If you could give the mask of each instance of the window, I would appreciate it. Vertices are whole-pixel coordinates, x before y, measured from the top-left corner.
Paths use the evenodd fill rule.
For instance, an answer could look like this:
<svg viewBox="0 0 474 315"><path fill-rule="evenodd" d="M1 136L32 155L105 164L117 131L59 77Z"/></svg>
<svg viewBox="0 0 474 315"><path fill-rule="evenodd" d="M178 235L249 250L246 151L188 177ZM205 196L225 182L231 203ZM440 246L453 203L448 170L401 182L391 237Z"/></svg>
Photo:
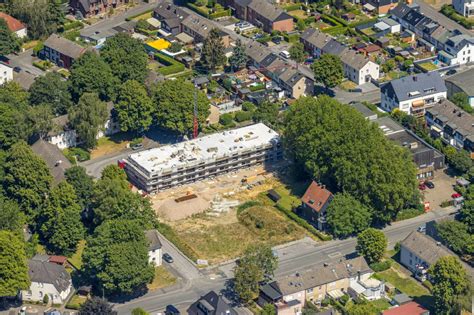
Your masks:
<svg viewBox="0 0 474 315"><path fill-rule="evenodd" d="M307 289L307 293L309 294L313 293L313 288L309 288L311 289Z"/></svg>

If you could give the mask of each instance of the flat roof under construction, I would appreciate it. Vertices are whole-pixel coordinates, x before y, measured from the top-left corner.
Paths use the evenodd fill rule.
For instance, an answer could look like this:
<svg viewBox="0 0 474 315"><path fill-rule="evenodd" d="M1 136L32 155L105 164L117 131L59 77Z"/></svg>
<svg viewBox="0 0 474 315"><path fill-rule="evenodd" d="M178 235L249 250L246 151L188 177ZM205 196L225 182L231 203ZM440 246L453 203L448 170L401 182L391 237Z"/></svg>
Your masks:
<svg viewBox="0 0 474 315"><path fill-rule="evenodd" d="M273 130L262 123L260 123L236 129L221 132L195 139L175 144L147 150L132 154L127 159L135 163L151 174L159 174L165 170L181 168L199 164L203 162L210 162L221 157L230 156L243 151L250 150L269 144L274 144L279 141L279 135Z"/></svg>

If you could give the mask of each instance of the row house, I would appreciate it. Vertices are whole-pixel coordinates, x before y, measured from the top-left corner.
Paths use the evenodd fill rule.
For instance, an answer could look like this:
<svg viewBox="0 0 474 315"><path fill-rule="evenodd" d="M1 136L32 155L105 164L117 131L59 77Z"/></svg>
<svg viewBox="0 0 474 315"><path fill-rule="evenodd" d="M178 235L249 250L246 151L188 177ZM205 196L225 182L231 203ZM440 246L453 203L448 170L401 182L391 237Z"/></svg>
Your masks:
<svg viewBox="0 0 474 315"><path fill-rule="evenodd" d="M366 0L362 3L372 5L375 9L376 13L379 15L383 15L387 14L390 10L397 6L399 2L399 0Z"/></svg>
<svg viewBox="0 0 474 315"><path fill-rule="evenodd" d="M87 49L71 41L56 34L51 34L48 38L44 43L44 48L40 51L39 56L40 58L48 60L52 62L58 66L68 69L72 66L73 62L84 54Z"/></svg>
<svg viewBox="0 0 474 315"><path fill-rule="evenodd" d="M356 257L356 258L321 264L300 272L295 273L279 278L272 282L265 285L261 286L257 303L261 306L268 304L274 305L277 315L292 315L301 313L307 301L310 301L318 305L325 297L339 298L347 293L353 295L360 295L369 300L373 300L384 296L384 283L372 278L373 272L363 257Z"/></svg>
<svg viewBox="0 0 474 315"><path fill-rule="evenodd" d="M396 80L392 80L381 88L381 108L390 112L397 109L414 116L419 117L423 116L428 108L432 107L441 101L447 99L447 89L443 80L438 72L430 72L404 77Z"/></svg>
<svg viewBox="0 0 474 315"><path fill-rule="evenodd" d="M273 31L290 32L294 30L294 24L293 17L290 15L266 0L220 0L219 3L224 6L231 8L234 14L237 18L245 20L254 25L260 28L265 32L270 33Z"/></svg>
<svg viewBox="0 0 474 315"><path fill-rule="evenodd" d="M203 17L193 14L192 14L183 19L181 23L182 31L192 37L193 37L195 42L203 42L209 35L212 29L216 28L211 21ZM219 31L220 37L225 48L228 48L230 45L230 35L220 30Z"/></svg>
<svg viewBox="0 0 474 315"><path fill-rule="evenodd" d="M89 18L97 15L104 14L108 12L112 9L114 9L129 3L129 0L69 0L69 6L73 14L81 16L83 18Z"/></svg>
<svg viewBox="0 0 474 315"><path fill-rule="evenodd" d="M438 58L449 65L461 65L470 63L474 62L474 37L466 35L458 35L451 37L446 41L444 46L444 50L439 53Z"/></svg>
<svg viewBox="0 0 474 315"><path fill-rule="evenodd" d="M436 138L440 138L445 143L459 149L464 149L470 152L474 152L474 119L472 115L464 111L448 100L444 100L444 101L434 106L426 111L425 118L427 124L430 129L431 135Z"/></svg>
<svg viewBox="0 0 474 315"><path fill-rule="evenodd" d="M22 22L15 18L3 12L0 12L0 19L6 20L5 21L9 30L14 33L17 37L21 39L27 37L27 27Z"/></svg>
<svg viewBox="0 0 474 315"><path fill-rule="evenodd" d="M161 29L162 29L169 33L173 35L178 35L181 31L181 23L185 18L189 16L189 15L184 9L169 2L162 2L153 10L153 17L160 21L161 25Z"/></svg>

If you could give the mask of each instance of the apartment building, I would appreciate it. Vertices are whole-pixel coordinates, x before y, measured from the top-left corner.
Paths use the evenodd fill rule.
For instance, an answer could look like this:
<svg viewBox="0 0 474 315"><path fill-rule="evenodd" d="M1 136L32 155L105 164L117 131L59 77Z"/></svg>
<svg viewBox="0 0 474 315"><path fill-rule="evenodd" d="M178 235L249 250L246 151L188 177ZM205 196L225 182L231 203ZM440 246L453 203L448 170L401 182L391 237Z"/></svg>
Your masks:
<svg viewBox="0 0 474 315"><path fill-rule="evenodd" d="M448 100L444 100L444 101L432 107L426 111L425 118L427 125L430 129L431 136L435 138L439 138L447 144L459 149L464 149L470 152L474 152L474 119L472 115L464 111Z"/></svg>
<svg viewBox="0 0 474 315"><path fill-rule="evenodd" d="M438 72L429 72L431 73L418 74L391 81L381 88L381 108L390 112L396 109L400 110L408 114L419 117L424 115L426 110L443 100L447 98L447 89L443 80Z"/></svg>
<svg viewBox="0 0 474 315"><path fill-rule="evenodd" d="M69 6L71 9L73 14L78 15L83 18L87 18L98 15L107 13L111 10L123 5L129 3L129 0L69 0Z"/></svg>
<svg viewBox="0 0 474 315"><path fill-rule="evenodd" d="M258 164L273 163L283 157L279 134L261 123L236 129L222 132L183 142L148 150L133 154L123 161L125 169L132 183L139 188L149 193L163 190L178 185L190 183Z"/></svg>
<svg viewBox="0 0 474 315"><path fill-rule="evenodd" d="M454 9L460 14L467 18L469 18L474 17L474 1L472 0L453 0L452 3Z"/></svg>

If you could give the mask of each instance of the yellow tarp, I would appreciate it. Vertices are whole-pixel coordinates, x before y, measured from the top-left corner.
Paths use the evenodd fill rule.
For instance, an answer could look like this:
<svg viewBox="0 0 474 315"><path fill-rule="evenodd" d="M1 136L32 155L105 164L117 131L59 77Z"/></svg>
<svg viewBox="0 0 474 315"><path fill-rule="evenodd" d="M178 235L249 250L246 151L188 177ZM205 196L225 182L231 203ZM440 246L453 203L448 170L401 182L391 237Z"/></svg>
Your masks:
<svg viewBox="0 0 474 315"><path fill-rule="evenodd" d="M147 43L147 45L151 47L156 50L162 50L167 48L171 46L171 43L166 40L161 38L162 39L160 39L153 41Z"/></svg>

